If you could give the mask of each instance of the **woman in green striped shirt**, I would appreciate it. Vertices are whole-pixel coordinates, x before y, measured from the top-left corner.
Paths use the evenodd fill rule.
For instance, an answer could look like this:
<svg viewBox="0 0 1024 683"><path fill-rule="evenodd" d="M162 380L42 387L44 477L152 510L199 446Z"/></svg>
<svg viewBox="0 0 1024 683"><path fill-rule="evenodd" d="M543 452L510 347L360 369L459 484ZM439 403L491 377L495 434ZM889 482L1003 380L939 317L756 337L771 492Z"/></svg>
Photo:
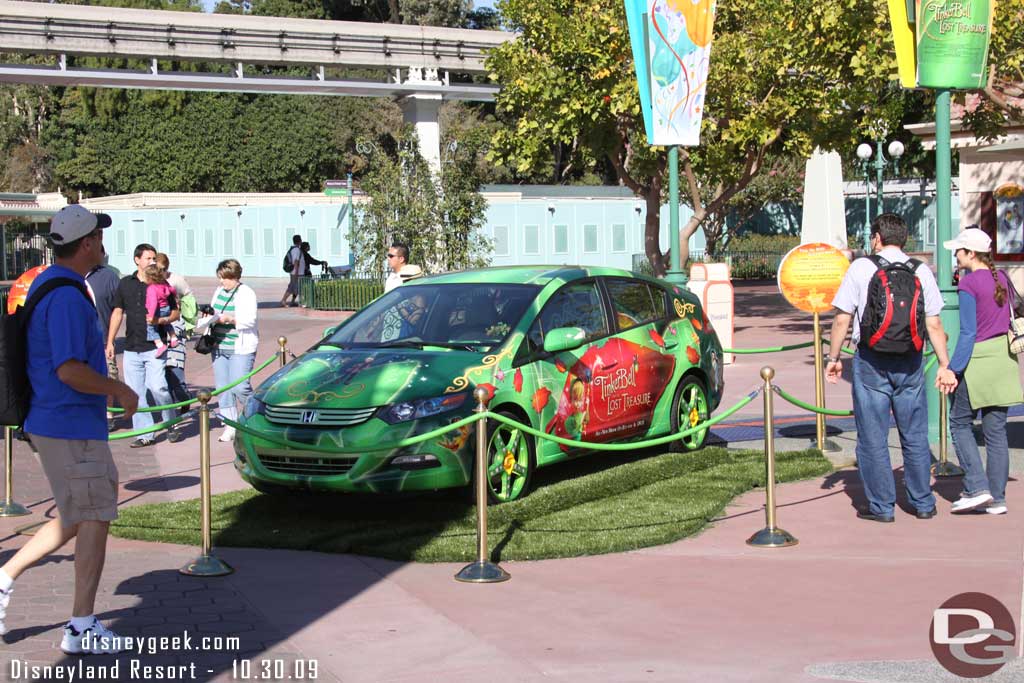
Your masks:
<svg viewBox="0 0 1024 683"><path fill-rule="evenodd" d="M218 263L217 272L221 285L214 294L211 304L218 316L217 324L212 328L212 334L217 343L212 353L215 381L218 388L230 385L249 373L253 368L259 339L257 325L257 300L254 290L241 283L242 267L236 259L227 259ZM238 403L244 406L252 393L251 383L247 379L220 395L219 410L222 416L233 421L238 419ZM224 442L233 440L235 433L234 428L226 426L218 441Z"/></svg>

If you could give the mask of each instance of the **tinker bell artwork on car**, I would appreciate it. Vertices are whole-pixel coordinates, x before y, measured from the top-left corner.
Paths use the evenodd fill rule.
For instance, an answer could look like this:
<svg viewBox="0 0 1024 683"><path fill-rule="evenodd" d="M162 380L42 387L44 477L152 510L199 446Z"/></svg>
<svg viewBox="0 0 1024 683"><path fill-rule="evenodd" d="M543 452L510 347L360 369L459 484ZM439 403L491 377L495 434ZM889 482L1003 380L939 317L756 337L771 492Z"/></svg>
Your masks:
<svg viewBox="0 0 1024 683"><path fill-rule="evenodd" d="M657 280L609 267L523 267L460 272L420 279L394 289L362 309L257 388L241 418L248 430L295 444L290 449L241 431L235 441L237 471L257 489L270 493L299 489L361 493L419 491L467 486L473 478L474 441L471 427L454 428L436 439L394 450L385 445L447 426L472 414L475 388L484 387L489 398L488 409L580 446L576 447L536 438L504 423L489 423L487 445L489 491L492 502L512 501L527 494L535 468L587 453L586 443L639 440L699 426L719 404L723 391L721 346L694 294ZM701 448L709 431L700 429L673 444L686 451Z"/></svg>

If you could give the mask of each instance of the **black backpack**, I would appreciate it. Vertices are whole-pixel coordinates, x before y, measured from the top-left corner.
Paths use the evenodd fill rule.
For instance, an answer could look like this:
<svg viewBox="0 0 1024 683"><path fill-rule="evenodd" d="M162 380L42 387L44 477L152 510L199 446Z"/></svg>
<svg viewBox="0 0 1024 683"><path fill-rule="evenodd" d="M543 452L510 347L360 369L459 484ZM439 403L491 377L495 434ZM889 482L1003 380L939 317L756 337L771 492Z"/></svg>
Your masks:
<svg viewBox="0 0 1024 683"><path fill-rule="evenodd" d="M924 297L921 283L916 274L916 269L923 263L915 259L910 259L905 263L891 263L877 254L868 257L875 265L877 269L869 282L865 309L860 324L860 337L859 346L882 354L902 355L921 351L924 343L925 325Z"/></svg>
<svg viewBox="0 0 1024 683"><path fill-rule="evenodd" d="M30 318L36 306L50 291L63 286L73 286L80 291L92 305L87 289L78 281L68 278L54 278L42 284L33 292L24 305L16 309L14 315L8 315L5 310L0 318L0 424L21 427L27 415L31 393L27 372L27 329Z"/></svg>
<svg viewBox="0 0 1024 683"><path fill-rule="evenodd" d="M285 273L289 273L293 272L294 264L290 256L292 248L289 248L284 257L282 266Z"/></svg>

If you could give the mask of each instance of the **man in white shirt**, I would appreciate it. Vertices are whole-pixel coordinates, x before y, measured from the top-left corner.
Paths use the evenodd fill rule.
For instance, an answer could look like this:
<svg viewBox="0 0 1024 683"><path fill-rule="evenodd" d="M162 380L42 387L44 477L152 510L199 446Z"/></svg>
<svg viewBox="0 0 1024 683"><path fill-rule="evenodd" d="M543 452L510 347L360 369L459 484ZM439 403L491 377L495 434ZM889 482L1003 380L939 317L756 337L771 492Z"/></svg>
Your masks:
<svg viewBox="0 0 1024 683"><path fill-rule="evenodd" d="M919 519L929 519L935 515L935 498L931 490L930 468L931 456L927 434L927 402L922 351L912 351L898 355L879 352L862 342L860 327L868 301L869 285L878 268L869 257L854 259L847 271L832 303L836 310L831 330L825 380L837 384L843 373L840 351L852 322L852 344L858 348L852 364L852 389L857 436L856 451L858 467L868 506L857 513L858 518L878 522L893 522L896 494L888 443L890 413L894 417L900 434L907 496ZM939 316L943 304L940 291L929 267L922 263L915 271L922 295L926 330L939 364L940 372L937 384L944 393L951 390L945 369L949 362L945 335ZM908 238L907 226L900 216L886 212L875 219L871 227L871 249L888 263L905 263L910 259L902 250Z"/></svg>
<svg viewBox="0 0 1024 683"><path fill-rule="evenodd" d="M409 253L409 249L407 245L395 242L387 251L387 265L392 269L385 282L384 291L386 293L398 286L404 281L400 273L401 269L407 264Z"/></svg>
<svg viewBox="0 0 1024 683"><path fill-rule="evenodd" d="M281 301L281 306L285 307L296 304L299 293L299 278L305 271L305 255L301 248L302 240L300 235L294 235L292 240L293 244L286 256L292 267L289 272L290 278L288 287ZM292 297L290 304L288 302L288 296Z"/></svg>

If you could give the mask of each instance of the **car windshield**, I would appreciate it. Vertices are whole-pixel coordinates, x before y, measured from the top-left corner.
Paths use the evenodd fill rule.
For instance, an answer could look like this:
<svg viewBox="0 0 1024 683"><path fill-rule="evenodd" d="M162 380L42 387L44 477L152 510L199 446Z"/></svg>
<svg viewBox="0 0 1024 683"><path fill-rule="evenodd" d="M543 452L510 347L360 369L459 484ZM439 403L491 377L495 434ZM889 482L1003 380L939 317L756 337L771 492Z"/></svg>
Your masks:
<svg viewBox="0 0 1024 683"><path fill-rule="evenodd" d="M431 346L471 350L494 346L502 342L517 324L541 287L531 285L466 283L462 284L443 284L403 285L385 294L366 307L320 344L344 348L361 347L390 347L421 348Z"/></svg>

